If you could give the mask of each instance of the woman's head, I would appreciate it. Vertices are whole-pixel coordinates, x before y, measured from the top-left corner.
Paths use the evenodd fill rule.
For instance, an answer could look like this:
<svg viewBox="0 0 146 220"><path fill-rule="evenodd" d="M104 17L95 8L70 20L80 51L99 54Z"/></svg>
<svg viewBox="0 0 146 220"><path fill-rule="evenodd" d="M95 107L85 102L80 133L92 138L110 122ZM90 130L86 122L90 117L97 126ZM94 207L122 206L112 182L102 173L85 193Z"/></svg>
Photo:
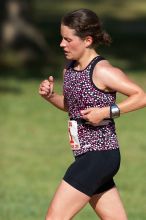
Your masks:
<svg viewBox="0 0 146 220"><path fill-rule="evenodd" d="M76 36L80 37L81 39L85 39L86 37L91 36L92 38L92 43L91 47L96 47L100 45L101 44L109 45L111 43L111 39L109 35L102 29L101 23L97 15L92 11L88 9L80 9L67 13L62 19L61 24L70 28L71 29L73 29Z"/></svg>

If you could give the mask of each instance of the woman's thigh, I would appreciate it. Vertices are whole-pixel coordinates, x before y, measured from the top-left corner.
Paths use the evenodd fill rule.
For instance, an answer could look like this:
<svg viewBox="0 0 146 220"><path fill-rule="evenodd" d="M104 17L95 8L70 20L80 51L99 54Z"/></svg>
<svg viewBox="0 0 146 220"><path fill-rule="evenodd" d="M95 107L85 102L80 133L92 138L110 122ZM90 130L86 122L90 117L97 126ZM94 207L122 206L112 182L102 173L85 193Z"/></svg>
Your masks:
<svg viewBox="0 0 146 220"><path fill-rule="evenodd" d="M51 202L47 213L46 220L50 220L48 219L55 220L68 220L70 219L77 213L89 202L90 198L90 197L76 189L63 180L62 180Z"/></svg>
<svg viewBox="0 0 146 220"><path fill-rule="evenodd" d="M98 216L103 220L123 220L127 220L127 218L126 213L121 200L120 196L116 187L114 187L105 192L97 195L92 196L90 200L90 204Z"/></svg>

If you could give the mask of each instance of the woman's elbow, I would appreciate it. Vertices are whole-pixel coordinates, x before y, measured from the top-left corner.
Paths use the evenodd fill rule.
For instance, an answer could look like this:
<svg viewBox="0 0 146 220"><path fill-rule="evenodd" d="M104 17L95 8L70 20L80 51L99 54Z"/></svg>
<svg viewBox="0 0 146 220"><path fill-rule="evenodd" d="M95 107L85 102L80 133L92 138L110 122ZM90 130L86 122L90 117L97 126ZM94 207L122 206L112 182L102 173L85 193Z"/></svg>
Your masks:
<svg viewBox="0 0 146 220"><path fill-rule="evenodd" d="M146 107L146 92L144 95L144 107Z"/></svg>
<svg viewBox="0 0 146 220"><path fill-rule="evenodd" d="M142 107L146 107L146 94L143 90L139 95L139 102L141 99Z"/></svg>

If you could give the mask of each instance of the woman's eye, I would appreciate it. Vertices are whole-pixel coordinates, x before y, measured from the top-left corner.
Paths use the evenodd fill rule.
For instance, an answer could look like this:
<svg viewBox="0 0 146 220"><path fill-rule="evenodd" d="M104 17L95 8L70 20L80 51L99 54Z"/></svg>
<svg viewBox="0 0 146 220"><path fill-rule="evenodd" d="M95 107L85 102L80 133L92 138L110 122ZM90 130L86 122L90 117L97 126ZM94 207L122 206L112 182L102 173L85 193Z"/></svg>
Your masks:
<svg viewBox="0 0 146 220"><path fill-rule="evenodd" d="M67 38L65 39L67 42L71 42L72 40Z"/></svg>

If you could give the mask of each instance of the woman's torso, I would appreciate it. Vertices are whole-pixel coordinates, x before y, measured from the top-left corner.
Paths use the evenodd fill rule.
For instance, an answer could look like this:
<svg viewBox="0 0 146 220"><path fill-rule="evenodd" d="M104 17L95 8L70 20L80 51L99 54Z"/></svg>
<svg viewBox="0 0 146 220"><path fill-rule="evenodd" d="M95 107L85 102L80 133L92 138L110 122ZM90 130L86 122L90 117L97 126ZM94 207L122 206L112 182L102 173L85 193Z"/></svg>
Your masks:
<svg viewBox="0 0 146 220"><path fill-rule="evenodd" d="M92 107L97 107L101 108L104 107L109 106L116 101L116 92L106 92L96 87L92 80L93 70L97 63L104 59L99 55L92 60L84 70L78 71L74 69L74 62L68 67L64 75L64 87L63 85L64 92L64 96L65 100L68 110L69 118L76 119L80 118L80 111ZM75 156L79 155L88 151L97 150L107 150L114 149L118 148L118 143L115 131L115 126L114 121L110 121L112 122L107 125L103 126L93 126L85 124L78 124L78 136L80 144L80 149L74 151Z"/></svg>

